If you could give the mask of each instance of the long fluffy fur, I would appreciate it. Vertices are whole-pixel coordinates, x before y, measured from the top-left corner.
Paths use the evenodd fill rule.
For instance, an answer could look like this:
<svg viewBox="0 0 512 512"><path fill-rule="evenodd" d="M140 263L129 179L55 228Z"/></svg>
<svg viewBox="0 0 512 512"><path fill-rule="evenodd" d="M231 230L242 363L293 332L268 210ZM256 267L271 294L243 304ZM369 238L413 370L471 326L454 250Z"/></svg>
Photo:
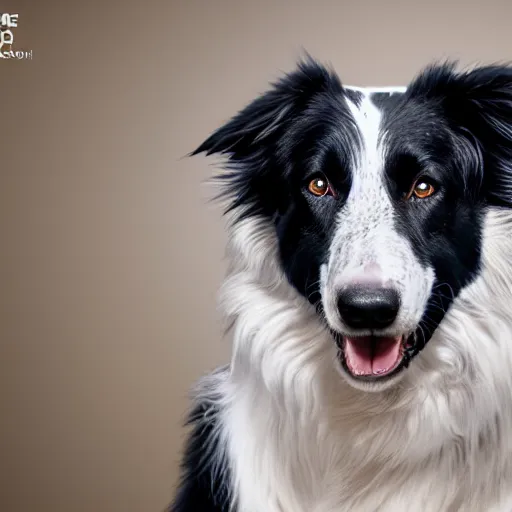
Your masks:
<svg viewBox="0 0 512 512"><path fill-rule="evenodd" d="M459 296L420 359L408 371L406 384L381 394L367 393L340 384L332 363L333 340L313 309L289 286L275 261L275 240L263 222L251 219L234 227L230 253L234 263L224 286L222 301L224 312L234 320L234 350L231 368L207 378L196 400L211 403L217 412L217 436L223 436L232 477L230 495L224 489L218 497L228 511L228 503L240 512L321 512L389 510L435 512L453 510L501 512L512 508L512 347L512 280L508 258L512 251L512 213L498 209L487 216L484 246L484 269L479 279ZM226 462L222 452L204 450L221 469ZM208 424L207 414L200 421Z"/></svg>
<svg viewBox="0 0 512 512"><path fill-rule="evenodd" d="M510 263L512 251L512 211L500 204L488 209L485 220L481 270L476 280L460 292L423 352L408 369L400 385L374 394L342 384L333 363L337 351L326 323L310 303L290 285L281 268L275 231L264 215L253 208L247 216L241 200L230 211L237 221L229 224L229 271L222 289L221 305L233 333L233 354L230 366L204 379L196 397L198 407L192 420L198 445L189 449L189 456L202 457L200 464L209 475L202 484L209 486L210 504L189 501L198 485L187 474L172 511L300 512L385 511L468 511L503 512L512 510L512 299L512 273ZM512 134L496 116L490 120L510 144ZM506 181L495 194L509 201L510 181Z"/></svg>

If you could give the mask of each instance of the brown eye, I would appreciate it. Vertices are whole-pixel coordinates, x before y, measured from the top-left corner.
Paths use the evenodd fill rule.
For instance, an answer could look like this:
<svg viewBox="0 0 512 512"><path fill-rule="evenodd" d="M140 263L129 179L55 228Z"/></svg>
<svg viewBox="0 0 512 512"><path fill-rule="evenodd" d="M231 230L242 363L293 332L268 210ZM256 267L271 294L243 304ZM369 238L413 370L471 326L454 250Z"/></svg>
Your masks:
<svg viewBox="0 0 512 512"><path fill-rule="evenodd" d="M419 199L424 199L433 195L436 191L435 187L428 181L424 179L419 179L415 184L405 199L410 199L413 195Z"/></svg>
<svg viewBox="0 0 512 512"><path fill-rule="evenodd" d="M309 192L316 196L320 197L325 195L330 192L329 183L325 177L319 176L310 181L308 188Z"/></svg>

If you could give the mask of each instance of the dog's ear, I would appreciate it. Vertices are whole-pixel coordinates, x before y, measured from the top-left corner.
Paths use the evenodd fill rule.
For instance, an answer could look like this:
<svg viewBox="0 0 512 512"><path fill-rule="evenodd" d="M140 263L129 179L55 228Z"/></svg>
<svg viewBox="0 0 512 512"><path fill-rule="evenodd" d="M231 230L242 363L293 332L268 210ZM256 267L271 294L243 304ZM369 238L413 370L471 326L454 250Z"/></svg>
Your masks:
<svg viewBox="0 0 512 512"><path fill-rule="evenodd" d="M207 138L191 155L195 155L204 152L208 155L215 154L221 154L228 155L231 161L243 161L254 156L264 146L272 145L290 122L304 109L314 96L321 92L327 92L333 90L341 90L341 83L335 74L308 56L303 60L299 62L296 70L286 75L276 82L272 84L270 89L243 109L233 118Z"/></svg>
<svg viewBox="0 0 512 512"><path fill-rule="evenodd" d="M341 83L335 74L309 57L298 63L298 68L271 85L270 89L243 109L234 117L208 137L190 156L201 153L222 155L227 159L227 169L216 178L222 182L222 196L229 196L228 210L244 205L244 214L261 213L272 215L280 208L280 196L283 192L282 181L284 172L283 153L287 148L287 134L291 126L300 116L318 94L342 90Z"/></svg>
<svg viewBox="0 0 512 512"><path fill-rule="evenodd" d="M490 205L512 207L512 68L500 65L481 67L465 72L456 72L454 63L440 66L433 66L415 80L408 89L408 96L434 102L443 112L452 128L471 143L481 162L482 184L486 200Z"/></svg>

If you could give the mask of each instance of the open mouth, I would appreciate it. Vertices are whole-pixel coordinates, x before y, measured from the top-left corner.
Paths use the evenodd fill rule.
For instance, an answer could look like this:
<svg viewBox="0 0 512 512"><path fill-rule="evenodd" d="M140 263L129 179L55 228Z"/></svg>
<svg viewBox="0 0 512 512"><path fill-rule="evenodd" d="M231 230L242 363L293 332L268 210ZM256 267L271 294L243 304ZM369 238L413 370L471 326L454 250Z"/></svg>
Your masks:
<svg viewBox="0 0 512 512"><path fill-rule="evenodd" d="M406 336L389 337L379 336L362 336L358 337L344 336L340 345L342 363L346 370L355 378L367 380L375 380L390 376L398 372L403 366L406 342Z"/></svg>

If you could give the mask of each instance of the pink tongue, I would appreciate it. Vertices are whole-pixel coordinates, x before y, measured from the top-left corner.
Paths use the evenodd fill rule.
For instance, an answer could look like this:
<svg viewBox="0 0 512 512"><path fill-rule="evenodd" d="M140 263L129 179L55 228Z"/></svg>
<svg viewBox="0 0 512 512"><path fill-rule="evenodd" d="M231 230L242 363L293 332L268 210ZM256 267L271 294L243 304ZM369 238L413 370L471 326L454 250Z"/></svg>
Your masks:
<svg viewBox="0 0 512 512"><path fill-rule="evenodd" d="M401 343L402 337L359 337L357 338L345 337L345 359L348 366L354 375L380 375L388 373L394 369L400 361L401 353Z"/></svg>

